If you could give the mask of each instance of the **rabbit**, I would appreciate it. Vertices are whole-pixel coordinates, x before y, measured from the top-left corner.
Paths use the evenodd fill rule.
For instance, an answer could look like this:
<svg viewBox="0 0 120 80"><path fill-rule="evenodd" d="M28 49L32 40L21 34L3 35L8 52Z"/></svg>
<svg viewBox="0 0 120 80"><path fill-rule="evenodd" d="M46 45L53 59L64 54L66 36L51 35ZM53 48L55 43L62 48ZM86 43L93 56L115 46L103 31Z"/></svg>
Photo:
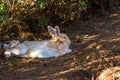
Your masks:
<svg viewBox="0 0 120 80"><path fill-rule="evenodd" d="M4 52L4 56L5 54L7 58L8 58L13 55L20 57L31 57L44 58L48 58L61 56L65 54L69 53L73 50L70 49L71 41L67 35L62 33L60 33L60 28L57 26L54 27L54 28L51 26L46 27L48 28L48 31L51 37L51 39L50 40L36 41L26 41L17 45L14 47L10 49L8 49Z"/></svg>

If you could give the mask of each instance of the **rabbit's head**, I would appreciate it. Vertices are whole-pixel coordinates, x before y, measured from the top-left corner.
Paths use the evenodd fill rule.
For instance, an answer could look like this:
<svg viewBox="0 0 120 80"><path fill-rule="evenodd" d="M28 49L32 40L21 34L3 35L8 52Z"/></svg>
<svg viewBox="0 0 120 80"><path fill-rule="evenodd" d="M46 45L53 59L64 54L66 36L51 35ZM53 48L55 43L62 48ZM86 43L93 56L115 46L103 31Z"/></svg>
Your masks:
<svg viewBox="0 0 120 80"><path fill-rule="evenodd" d="M51 42L55 44L52 44L51 47L57 50L55 51L62 54L63 54L71 52L70 46L71 44L71 42L69 38L66 34L60 33L60 28L57 26L54 27L54 28L50 26L48 26L48 31L49 33L52 37Z"/></svg>
<svg viewBox="0 0 120 80"><path fill-rule="evenodd" d="M71 40L69 38L66 34L60 33L60 28L57 26L54 27L54 28L50 26L48 26L48 30L49 34L53 37L52 38L51 40L55 42L60 41L58 42L64 43L64 42L68 44L69 46L71 44Z"/></svg>

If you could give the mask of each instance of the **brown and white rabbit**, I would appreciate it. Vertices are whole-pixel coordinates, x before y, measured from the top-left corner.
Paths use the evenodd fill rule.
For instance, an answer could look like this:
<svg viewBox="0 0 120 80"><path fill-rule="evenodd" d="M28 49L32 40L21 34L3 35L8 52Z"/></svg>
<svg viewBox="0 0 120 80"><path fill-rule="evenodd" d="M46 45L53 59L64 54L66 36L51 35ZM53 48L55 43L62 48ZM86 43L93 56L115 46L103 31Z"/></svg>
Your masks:
<svg viewBox="0 0 120 80"><path fill-rule="evenodd" d="M6 57L11 57L9 56L14 55L20 57L33 57L44 58L57 57L68 53L72 51L69 47L70 47L71 43L71 42L68 36L65 34L60 33L60 30L58 26L54 26L56 27L54 28L50 26L48 26L48 30L49 34L53 37L49 40L37 41L26 41L17 45L12 48L8 49L4 52L4 55L6 55Z"/></svg>

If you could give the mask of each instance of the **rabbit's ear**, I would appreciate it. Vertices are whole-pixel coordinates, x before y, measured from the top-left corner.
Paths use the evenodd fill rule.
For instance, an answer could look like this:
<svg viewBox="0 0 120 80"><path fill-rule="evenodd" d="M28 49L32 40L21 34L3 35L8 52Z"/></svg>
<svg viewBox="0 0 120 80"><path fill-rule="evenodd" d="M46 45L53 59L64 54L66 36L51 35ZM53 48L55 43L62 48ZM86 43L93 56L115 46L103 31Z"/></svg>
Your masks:
<svg viewBox="0 0 120 80"><path fill-rule="evenodd" d="M51 36L56 34L55 33L55 32L53 27L51 26L46 27L48 28L48 31Z"/></svg>
<svg viewBox="0 0 120 80"><path fill-rule="evenodd" d="M53 29L55 29L55 33L58 38L60 35L60 28L58 26L54 26L56 27Z"/></svg>

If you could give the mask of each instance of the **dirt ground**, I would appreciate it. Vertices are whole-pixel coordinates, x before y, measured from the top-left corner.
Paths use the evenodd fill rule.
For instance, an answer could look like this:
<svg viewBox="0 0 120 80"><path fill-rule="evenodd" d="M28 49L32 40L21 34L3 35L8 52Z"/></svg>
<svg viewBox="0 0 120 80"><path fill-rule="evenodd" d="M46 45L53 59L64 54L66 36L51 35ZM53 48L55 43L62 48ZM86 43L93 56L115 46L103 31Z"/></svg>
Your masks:
<svg viewBox="0 0 120 80"><path fill-rule="evenodd" d="M18 58L14 57L7 60L6 60L2 58L0 60L0 80L91 80L92 78L95 80L96 80L97 77L102 71L103 70L107 68L116 66L120 66L120 15L119 13L110 14L110 15L106 17L95 15L94 14L84 18L84 19L77 20L75 23L69 26L64 28L61 32L66 33L70 38L72 42L72 52L66 55L60 57L47 59L34 59Z"/></svg>

